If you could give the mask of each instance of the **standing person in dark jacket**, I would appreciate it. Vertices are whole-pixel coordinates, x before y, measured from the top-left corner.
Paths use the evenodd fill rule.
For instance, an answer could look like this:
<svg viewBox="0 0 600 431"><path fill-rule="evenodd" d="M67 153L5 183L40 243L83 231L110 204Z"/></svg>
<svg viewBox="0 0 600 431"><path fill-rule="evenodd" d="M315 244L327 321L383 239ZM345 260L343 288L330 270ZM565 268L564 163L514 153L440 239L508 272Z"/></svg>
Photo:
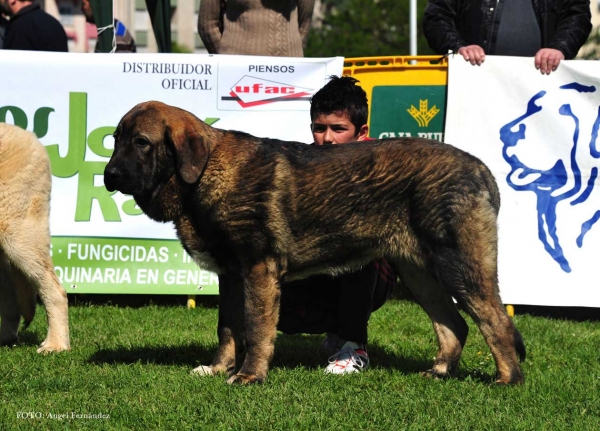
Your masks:
<svg viewBox="0 0 600 431"><path fill-rule="evenodd" d="M67 36L64 29L58 20L53 17L42 10L39 5L35 4L30 0L0 0L0 12L4 13L11 18L7 25L3 49L68 52L68 47Z"/></svg>
<svg viewBox="0 0 600 431"><path fill-rule="evenodd" d="M473 65L481 65L486 55L533 56L535 66L544 75L556 70L561 60L574 58L589 36L592 26L589 0L429 0L424 17L424 33L431 48L439 54L445 54L450 51L457 52Z"/></svg>

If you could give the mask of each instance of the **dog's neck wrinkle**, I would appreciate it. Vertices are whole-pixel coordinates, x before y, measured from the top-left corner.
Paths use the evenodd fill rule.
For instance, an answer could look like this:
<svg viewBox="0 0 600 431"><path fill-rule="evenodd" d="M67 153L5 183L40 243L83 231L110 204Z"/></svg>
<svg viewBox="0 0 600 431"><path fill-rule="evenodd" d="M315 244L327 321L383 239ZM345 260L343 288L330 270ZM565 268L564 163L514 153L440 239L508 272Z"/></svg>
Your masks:
<svg viewBox="0 0 600 431"><path fill-rule="evenodd" d="M254 151L254 143L245 142L242 146L234 139L235 135L230 132L212 128L213 134L213 141L211 146L210 155L199 182L199 194L203 206L209 207L217 205L227 199L230 194L235 193L236 183L239 179L241 170L247 168L246 163L240 163L240 160L246 160L249 158L248 153Z"/></svg>
<svg viewBox="0 0 600 431"><path fill-rule="evenodd" d="M149 197L141 196L134 196L136 202L145 213L151 218L160 222L177 221L183 212L182 196L186 196L187 194L176 174L174 174L164 183L158 185L155 191Z"/></svg>

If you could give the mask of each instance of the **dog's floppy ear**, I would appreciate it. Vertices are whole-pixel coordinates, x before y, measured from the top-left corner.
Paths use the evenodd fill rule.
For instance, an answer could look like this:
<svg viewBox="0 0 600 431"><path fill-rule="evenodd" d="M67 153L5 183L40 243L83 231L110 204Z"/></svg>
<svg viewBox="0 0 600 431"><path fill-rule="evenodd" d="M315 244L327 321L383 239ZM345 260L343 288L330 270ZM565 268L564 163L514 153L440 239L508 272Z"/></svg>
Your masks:
<svg viewBox="0 0 600 431"><path fill-rule="evenodd" d="M182 179L189 184L196 182L202 173L209 157L209 148L205 138L200 135L197 131L190 127L185 127L175 128L168 125L166 131L168 139L172 142L176 154L177 164L177 168Z"/></svg>

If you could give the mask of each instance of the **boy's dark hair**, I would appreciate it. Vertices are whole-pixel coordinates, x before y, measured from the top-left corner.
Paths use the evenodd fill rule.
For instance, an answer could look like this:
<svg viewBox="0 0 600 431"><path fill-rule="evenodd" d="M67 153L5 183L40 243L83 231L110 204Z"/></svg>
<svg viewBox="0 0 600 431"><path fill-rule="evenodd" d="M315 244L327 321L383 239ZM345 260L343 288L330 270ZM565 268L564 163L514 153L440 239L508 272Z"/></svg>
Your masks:
<svg viewBox="0 0 600 431"><path fill-rule="evenodd" d="M310 117L312 122L318 115L328 115L332 114L341 115L346 114L351 122L355 127L357 132L363 125L367 124L368 116L368 99L365 91L358 85L359 81L353 77L347 76L340 77L332 75L329 82L311 97Z"/></svg>

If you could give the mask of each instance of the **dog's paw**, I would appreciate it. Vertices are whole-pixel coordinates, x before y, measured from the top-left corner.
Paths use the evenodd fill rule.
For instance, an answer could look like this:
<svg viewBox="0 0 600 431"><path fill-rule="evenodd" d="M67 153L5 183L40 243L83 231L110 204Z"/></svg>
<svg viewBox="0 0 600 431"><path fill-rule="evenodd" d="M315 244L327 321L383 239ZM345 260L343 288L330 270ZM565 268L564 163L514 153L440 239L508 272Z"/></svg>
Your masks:
<svg viewBox="0 0 600 431"><path fill-rule="evenodd" d="M227 381L228 384L240 384L244 385L249 384L262 383L264 379L262 379L255 375L247 375L235 374L230 377Z"/></svg>
<svg viewBox="0 0 600 431"><path fill-rule="evenodd" d="M517 370L504 377L497 375L494 383L497 385L520 385L524 383L524 377L521 371Z"/></svg>
<svg viewBox="0 0 600 431"><path fill-rule="evenodd" d="M190 371L192 372L190 373L194 375L207 376L213 375L215 374L211 366L206 366L202 365Z"/></svg>
<svg viewBox="0 0 600 431"><path fill-rule="evenodd" d="M50 342L46 340L37 348L37 353L47 354L48 353L55 353L63 351L70 351L70 344L67 342Z"/></svg>
<svg viewBox="0 0 600 431"><path fill-rule="evenodd" d="M441 373L437 371L434 369L429 369L429 370L422 372L421 375L425 377L432 378L436 380L449 378L451 376L447 373Z"/></svg>

